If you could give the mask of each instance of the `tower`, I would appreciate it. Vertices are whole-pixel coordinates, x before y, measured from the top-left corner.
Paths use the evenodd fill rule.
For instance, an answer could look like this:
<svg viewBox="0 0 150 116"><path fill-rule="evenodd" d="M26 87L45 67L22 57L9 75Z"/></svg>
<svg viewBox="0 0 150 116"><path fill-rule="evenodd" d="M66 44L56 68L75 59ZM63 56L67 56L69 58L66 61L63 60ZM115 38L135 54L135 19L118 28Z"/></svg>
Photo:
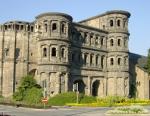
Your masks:
<svg viewBox="0 0 150 116"><path fill-rule="evenodd" d="M107 62L107 72L108 70L107 77L107 94L109 95L128 96L129 90L129 66L128 62L129 57L128 42L129 38L128 25L128 18L130 17L130 13L129 13L125 11L111 11L106 13L108 14L107 17L106 30L108 30L109 34L108 33L107 46L108 51Z"/></svg>
<svg viewBox="0 0 150 116"><path fill-rule="evenodd" d="M38 40L37 47L38 45L38 65L37 69L38 71L36 77L42 87L45 88L45 94L52 95L50 96L63 92L68 91L68 83L69 67L69 57L68 53L70 48L70 39L69 41L70 35L70 28L72 20L72 17L66 14L60 13L45 13L36 17L35 26L35 36Z"/></svg>

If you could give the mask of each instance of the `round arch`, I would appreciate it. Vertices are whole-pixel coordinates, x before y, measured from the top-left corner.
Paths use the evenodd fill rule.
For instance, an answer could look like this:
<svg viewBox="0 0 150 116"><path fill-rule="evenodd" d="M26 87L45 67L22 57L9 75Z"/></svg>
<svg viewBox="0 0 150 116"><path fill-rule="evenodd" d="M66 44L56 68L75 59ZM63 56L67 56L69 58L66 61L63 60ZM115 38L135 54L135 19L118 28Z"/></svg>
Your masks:
<svg viewBox="0 0 150 116"><path fill-rule="evenodd" d="M78 89L79 93L85 93L85 85L83 81L84 80L75 80L73 84L77 84L78 82Z"/></svg>
<svg viewBox="0 0 150 116"><path fill-rule="evenodd" d="M98 96L100 83L100 80L95 80L92 85L92 96Z"/></svg>

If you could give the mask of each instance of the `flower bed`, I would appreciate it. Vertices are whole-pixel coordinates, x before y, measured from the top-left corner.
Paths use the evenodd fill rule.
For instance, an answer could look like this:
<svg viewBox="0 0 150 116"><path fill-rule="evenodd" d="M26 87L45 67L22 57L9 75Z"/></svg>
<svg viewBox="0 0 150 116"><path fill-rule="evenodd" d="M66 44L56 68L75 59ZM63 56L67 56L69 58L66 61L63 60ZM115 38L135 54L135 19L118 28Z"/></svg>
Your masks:
<svg viewBox="0 0 150 116"><path fill-rule="evenodd" d="M145 109L141 106L135 106L137 105L133 106L135 105L131 106L121 107L116 107L115 109L107 111L106 114L148 114L149 113L147 109Z"/></svg>

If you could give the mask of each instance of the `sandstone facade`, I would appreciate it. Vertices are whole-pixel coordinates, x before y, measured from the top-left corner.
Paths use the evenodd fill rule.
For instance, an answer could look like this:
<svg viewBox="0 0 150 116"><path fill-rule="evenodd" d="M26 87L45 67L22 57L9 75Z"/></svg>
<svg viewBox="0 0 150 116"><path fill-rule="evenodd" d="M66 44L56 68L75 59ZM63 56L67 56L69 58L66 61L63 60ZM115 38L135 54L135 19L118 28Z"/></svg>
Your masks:
<svg viewBox="0 0 150 116"><path fill-rule="evenodd" d="M34 21L30 23L21 21L10 21L0 25L0 91L3 96L9 96L13 94L18 86L22 76L29 74L32 74L37 81L45 90L45 94L52 96L62 92L73 91L75 84L78 83L79 92L94 96L103 97L110 95L129 96L129 82L130 78L129 71L129 54L128 43L129 39L128 24L128 20L130 16L130 13L126 11L109 11L105 13L79 22L73 22L73 18L69 15L61 13L45 13L38 15Z"/></svg>

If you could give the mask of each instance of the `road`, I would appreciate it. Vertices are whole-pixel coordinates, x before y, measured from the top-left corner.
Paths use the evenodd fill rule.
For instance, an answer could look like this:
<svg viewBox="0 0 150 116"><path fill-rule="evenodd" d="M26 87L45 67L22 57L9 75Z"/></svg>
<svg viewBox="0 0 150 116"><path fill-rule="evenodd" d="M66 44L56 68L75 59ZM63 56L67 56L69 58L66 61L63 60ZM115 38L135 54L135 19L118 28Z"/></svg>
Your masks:
<svg viewBox="0 0 150 116"><path fill-rule="evenodd" d="M40 109L26 108L20 107L18 108L10 106L6 106L0 105L0 116L3 112L3 114L8 114L12 116L105 116L104 113L111 108L93 108L85 107L87 108L72 107L68 107L64 108L66 107L60 108L60 107L48 109Z"/></svg>
<svg viewBox="0 0 150 116"><path fill-rule="evenodd" d="M0 105L0 116L2 116L1 113L13 116L105 116L105 112L113 108L98 107L92 108L94 107L56 107L48 109L41 109L25 108L21 107L17 108L12 106L8 106ZM150 106L146 106L144 107L150 111ZM143 115L146 116L150 116L150 114L146 114L148 115ZM137 115L140 116L142 115ZM116 116L115 114L114 116Z"/></svg>

